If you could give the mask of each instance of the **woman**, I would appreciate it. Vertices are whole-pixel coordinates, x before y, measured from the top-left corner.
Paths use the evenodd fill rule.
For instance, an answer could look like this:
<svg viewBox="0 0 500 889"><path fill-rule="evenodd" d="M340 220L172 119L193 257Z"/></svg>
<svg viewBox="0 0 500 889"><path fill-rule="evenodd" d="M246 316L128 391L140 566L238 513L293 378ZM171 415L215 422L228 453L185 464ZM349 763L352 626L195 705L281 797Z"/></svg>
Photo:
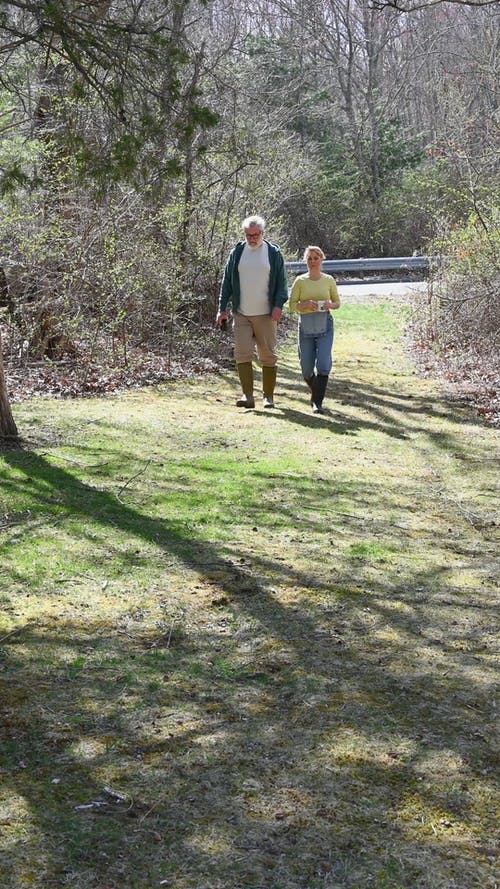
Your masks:
<svg viewBox="0 0 500 889"><path fill-rule="evenodd" d="M298 349L302 373L306 382L311 390L311 402L313 413L324 413L322 405L332 364L332 350L334 334L334 325L331 310L339 308L340 302L336 284L333 277L322 272L322 262L326 257L320 246L310 245L305 250L303 258L307 264L308 272L296 278L292 287L290 299L290 310L299 312Z"/></svg>

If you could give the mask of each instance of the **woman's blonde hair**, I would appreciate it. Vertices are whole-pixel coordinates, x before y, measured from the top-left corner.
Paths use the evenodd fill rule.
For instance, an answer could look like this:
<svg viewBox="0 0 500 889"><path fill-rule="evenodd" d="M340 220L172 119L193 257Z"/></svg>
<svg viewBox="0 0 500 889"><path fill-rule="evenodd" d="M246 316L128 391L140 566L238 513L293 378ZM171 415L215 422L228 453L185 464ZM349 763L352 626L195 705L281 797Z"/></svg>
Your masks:
<svg viewBox="0 0 500 889"><path fill-rule="evenodd" d="M306 261L308 257L309 253L313 251L318 253L323 261L326 257L325 254L319 246L315 245L308 245L305 249L303 256L303 260Z"/></svg>

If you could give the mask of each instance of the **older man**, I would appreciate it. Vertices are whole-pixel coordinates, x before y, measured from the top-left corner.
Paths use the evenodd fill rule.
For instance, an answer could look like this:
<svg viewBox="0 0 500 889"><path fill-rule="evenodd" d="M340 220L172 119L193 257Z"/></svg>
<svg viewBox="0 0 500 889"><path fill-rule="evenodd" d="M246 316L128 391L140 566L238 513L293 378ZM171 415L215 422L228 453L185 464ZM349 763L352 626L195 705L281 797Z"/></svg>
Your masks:
<svg viewBox="0 0 500 889"><path fill-rule="evenodd" d="M232 307L236 365L243 393L236 401L238 407L255 408L253 370L253 357L256 346L262 369L263 407L273 408L277 368L276 329L282 314L282 308L288 297L287 283L283 256L278 246L264 239L265 222L262 217L254 215L246 218L242 224L245 240L238 243L231 252L227 261L222 282L216 323L220 327L228 318L227 306L230 302Z"/></svg>

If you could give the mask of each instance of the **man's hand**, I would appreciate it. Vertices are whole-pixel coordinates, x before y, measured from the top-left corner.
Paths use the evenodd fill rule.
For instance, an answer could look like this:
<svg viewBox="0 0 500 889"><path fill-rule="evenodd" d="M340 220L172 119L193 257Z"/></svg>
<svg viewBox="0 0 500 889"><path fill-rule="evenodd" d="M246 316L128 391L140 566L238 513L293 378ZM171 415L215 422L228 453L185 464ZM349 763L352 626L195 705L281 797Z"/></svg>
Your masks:
<svg viewBox="0 0 500 889"><path fill-rule="evenodd" d="M279 322L281 318L282 314L282 309L275 306L272 310L271 317L273 321Z"/></svg>
<svg viewBox="0 0 500 889"><path fill-rule="evenodd" d="M221 329L223 322L228 322L228 313L224 311L220 312L219 312L216 318L216 326Z"/></svg>

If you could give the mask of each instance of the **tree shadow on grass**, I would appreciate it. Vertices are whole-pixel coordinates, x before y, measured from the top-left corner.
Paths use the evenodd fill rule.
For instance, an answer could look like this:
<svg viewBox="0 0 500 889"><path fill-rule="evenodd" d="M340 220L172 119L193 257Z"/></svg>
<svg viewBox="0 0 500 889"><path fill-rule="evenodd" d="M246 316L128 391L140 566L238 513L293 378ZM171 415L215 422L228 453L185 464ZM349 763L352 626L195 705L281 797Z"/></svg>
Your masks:
<svg viewBox="0 0 500 889"><path fill-rule="evenodd" d="M141 683L133 678L126 686L110 666L88 668L72 675L57 666L58 699L45 698L19 744L18 716L12 720L19 766L12 785L28 804L55 862L46 873L71 881L83 873L85 886L147 886L169 873L188 880L187 885L230 886L313 886L319 877L344 877L340 886L367 885L376 860L381 878L390 855L405 861L397 884L406 887L452 885L453 869L446 863L453 847L460 858L455 835L449 847L436 815L439 844L419 821L427 809L460 822L468 813L467 793L456 789L457 764L448 783L426 773L425 760L458 748L484 766L484 753L478 740L463 743L481 724L475 713L458 729L458 718L467 710L451 705L439 716L433 695L420 684L391 675L373 665L373 682L360 681L358 657L348 650L332 658L330 641L318 640L316 655L312 658L303 615L286 615L294 619L285 640L295 653L269 673L269 663L256 663L225 675L213 659L211 638L197 638L174 652L162 651L153 666L142 663L143 681L160 684L168 669L189 675L194 649L197 663L207 654L208 666L192 680L162 682L167 691L148 696L149 706L141 704ZM94 635L91 625L68 625L73 662L88 658L88 644L77 639ZM36 664L36 649L60 645L60 635L27 633L24 641ZM132 640L120 640L120 667L144 658ZM112 761L118 798L110 797L97 777ZM402 821L398 814L404 795L413 795L413 817ZM464 871L472 886L479 872L470 856ZM272 617L275 606L263 603L258 615ZM414 711L410 720L401 717L401 700ZM32 694L33 678L25 674L25 695ZM434 867L432 882L425 879L425 868ZM117 639L101 639L108 652ZM109 751L93 751L105 738ZM464 769L461 780L471 781L471 769ZM11 671L25 669L12 658ZM54 782L52 795L43 789ZM472 851L466 843L462 856Z"/></svg>
<svg viewBox="0 0 500 889"><path fill-rule="evenodd" d="M386 580L377 591L376 606L386 623L405 638L364 646L371 633L365 605L374 598L337 595L352 584L352 573L338 571L324 586L332 612L329 619L318 605L285 605L272 592L265 578L169 521L153 518L90 486L37 455L13 451L4 458L16 472L16 484L36 487L42 497L55 497L68 514L98 521L105 531L122 531L182 560L187 568L210 582L216 567L217 583L210 621L176 637L144 640L139 627L107 630L94 614L66 622L64 637L46 627L27 626L2 643L4 700L9 703L3 721L5 776L13 793L26 802L26 818L36 837L32 851L42 861L39 885L147 888L165 879L193 889L240 886L313 889L322 886L394 885L405 889L451 887L459 877L469 886L488 886L488 861L458 823L467 822L471 799L457 783L474 781L492 762L482 709L485 691L462 666L459 698L449 697L450 688L457 694L457 680L438 675L422 656L423 609L404 618L383 607L390 586ZM12 888L27 880L26 845L11 851ZM260 567L307 587L312 578L273 562ZM120 798L105 792L98 776L113 769ZM230 627L233 619L240 618L239 643L248 656L235 656ZM417 667L397 668L402 649L413 654ZM432 576L415 579L412 585L433 584ZM338 634L340 620L348 624L349 634ZM429 811L438 819L433 829L428 822ZM404 602L411 609L411 590Z"/></svg>
<svg viewBox="0 0 500 889"><path fill-rule="evenodd" d="M421 434L442 450L464 456L465 452L452 432L432 428L432 421L441 421L454 425L463 424L464 416L455 403L449 403L444 396L421 396L410 393L332 375L325 398L326 414L321 416L308 414L309 400L307 386L298 374L287 365L280 367L279 383L287 398L303 402L303 410L281 406L278 398L277 403L279 410L271 415L308 427L317 427L329 430L334 434L354 434L363 430L376 431L397 439L407 440ZM465 416L469 425L481 425L467 410ZM349 411L355 407L360 413L355 416Z"/></svg>

